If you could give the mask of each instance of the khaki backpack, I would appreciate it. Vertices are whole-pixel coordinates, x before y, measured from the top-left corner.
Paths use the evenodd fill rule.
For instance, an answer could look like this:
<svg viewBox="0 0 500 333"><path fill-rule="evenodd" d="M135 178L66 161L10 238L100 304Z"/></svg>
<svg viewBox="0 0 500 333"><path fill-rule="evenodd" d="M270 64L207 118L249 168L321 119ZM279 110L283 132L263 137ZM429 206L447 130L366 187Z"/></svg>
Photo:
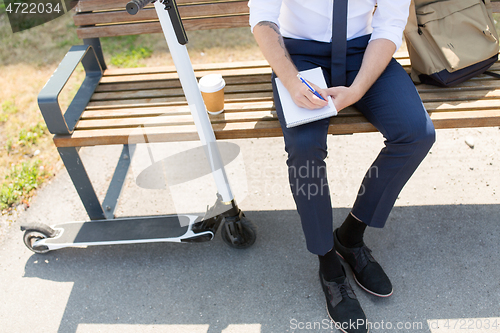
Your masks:
<svg viewBox="0 0 500 333"><path fill-rule="evenodd" d="M443 86L452 86L484 72L498 59L499 45L499 39L493 20L490 0L412 0L408 22L404 33L412 67L411 78L418 83L425 83Z"/></svg>

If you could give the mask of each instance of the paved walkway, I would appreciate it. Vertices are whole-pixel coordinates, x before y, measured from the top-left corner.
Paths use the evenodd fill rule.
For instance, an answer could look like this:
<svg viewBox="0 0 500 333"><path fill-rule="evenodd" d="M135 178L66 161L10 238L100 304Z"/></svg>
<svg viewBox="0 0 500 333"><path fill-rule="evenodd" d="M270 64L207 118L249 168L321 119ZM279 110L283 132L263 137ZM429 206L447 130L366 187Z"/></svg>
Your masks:
<svg viewBox="0 0 500 333"><path fill-rule="evenodd" d="M238 204L258 227L258 239L252 248L238 251L224 244L218 234L212 242L197 244L145 244L63 249L43 255L33 254L23 244L18 225L25 221L38 221L50 224L67 221L86 220L86 215L66 172L62 171L51 183L43 188L31 206L5 234L0 244L0 332L21 332L225 332L263 333L280 332L338 332L328 326L324 299L317 276L318 260L306 250L299 220L288 188L282 138L231 141L241 147L240 158L245 167L230 172L230 177L238 178ZM367 230L366 241L393 281L394 295L386 299L375 298L354 287L368 318L373 324L372 332L480 332L469 328L482 327L482 332L500 332L499 225L500 207L500 129L438 130L438 141L417 172L404 189L384 230ZM382 145L380 134L360 134L329 138L328 170L331 187L335 225L339 224L348 212L364 173ZM149 190L137 187L134 172L130 172L117 215L134 215L169 213L180 207L175 198L182 190L175 188ZM83 157L102 197L119 151L117 147L105 148L82 148ZM193 183L193 193L212 193L207 179L205 183ZM213 203L192 198L193 210ZM472 150L464 141L468 135L474 138L475 146Z"/></svg>

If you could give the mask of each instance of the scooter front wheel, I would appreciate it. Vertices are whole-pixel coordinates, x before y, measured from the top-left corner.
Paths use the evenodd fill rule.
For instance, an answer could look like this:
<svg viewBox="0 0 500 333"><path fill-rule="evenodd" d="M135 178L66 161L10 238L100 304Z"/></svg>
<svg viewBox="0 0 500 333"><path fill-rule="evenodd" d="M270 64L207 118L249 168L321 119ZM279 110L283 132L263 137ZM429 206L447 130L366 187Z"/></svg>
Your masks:
<svg viewBox="0 0 500 333"><path fill-rule="evenodd" d="M221 236L224 242L230 246L234 248L242 249L247 248L251 246L255 243L256 239L256 231L257 229L253 222L247 218L243 215L239 220L235 221L230 221L226 220L223 225L221 231Z"/></svg>

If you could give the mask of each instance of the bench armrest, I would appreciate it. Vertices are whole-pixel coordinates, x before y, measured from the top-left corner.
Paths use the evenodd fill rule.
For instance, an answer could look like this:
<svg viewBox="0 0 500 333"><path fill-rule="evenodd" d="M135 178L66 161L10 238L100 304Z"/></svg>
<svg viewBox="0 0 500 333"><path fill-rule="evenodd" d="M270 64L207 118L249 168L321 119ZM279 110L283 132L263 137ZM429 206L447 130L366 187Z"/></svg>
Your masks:
<svg viewBox="0 0 500 333"><path fill-rule="evenodd" d="M71 134L80 118L99 82L103 74L103 72L96 55L92 47L88 45L78 45L72 46L38 96L38 104L48 129L51 134ZM65 113L62 112L58 100L59 95L80 62L81 62L87 75Z"/></svg>

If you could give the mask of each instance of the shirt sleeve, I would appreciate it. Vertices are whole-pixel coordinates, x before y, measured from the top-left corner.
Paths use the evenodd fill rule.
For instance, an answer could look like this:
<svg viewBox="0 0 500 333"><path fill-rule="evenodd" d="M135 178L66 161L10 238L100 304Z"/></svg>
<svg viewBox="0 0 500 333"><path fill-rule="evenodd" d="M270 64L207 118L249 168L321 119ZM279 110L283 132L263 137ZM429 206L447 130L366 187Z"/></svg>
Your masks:
<svg viewBox="0 0 500 333"><path fill-rule="evenodd" d="M370 41L383 38L390 40L396 45L396 50L398 50L402 43L402 36L405 28L409 13L409 9L411 0L378 0L378 5L373 17L372 24L373 32Z"/></svg>
<svg viewBox="0 0 500 333"><path fill-rule="evenodd" d="M282 0L250 0L248 4L250 11L250 17L249 22L251 27L252 33L254 28L258 23L263 21L267 21L275 23L280 28L279 19Z"/></svg>

